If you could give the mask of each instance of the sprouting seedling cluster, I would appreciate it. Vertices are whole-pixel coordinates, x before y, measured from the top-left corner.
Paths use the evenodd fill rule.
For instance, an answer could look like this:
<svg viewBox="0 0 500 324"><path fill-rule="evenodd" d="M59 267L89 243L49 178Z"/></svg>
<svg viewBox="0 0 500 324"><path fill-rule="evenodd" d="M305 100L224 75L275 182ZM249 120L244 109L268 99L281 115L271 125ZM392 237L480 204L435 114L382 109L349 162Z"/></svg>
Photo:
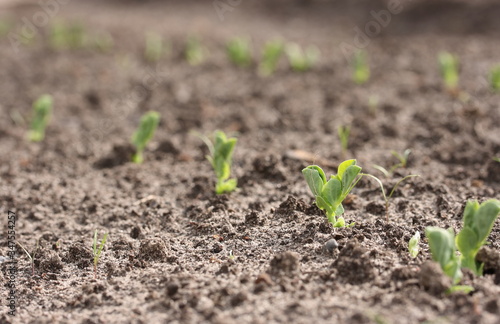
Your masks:
<svg viewBox="0 0 500 324"><path fill-rule="evenodd" d="M400 153L396 151L391 151L392 155L399 160L399 163L395 164L389 168L389 170L379 165L373 165L374 168L380 171L387 177L388 177L392 176L395 170L401 167L402 168L406 168L408 163L409 155L411 154L411 150L410 149L406 149L403 153Z"/></svg>
<svg viewBox="0 0 500 324"><path fill-rule="evenodd" d="M335 227L346 227L344 218L340 216L345 212L342 203L347 196L361 178L359 174L362 168L356 165L356 160L352 159L342 162L339 166L336 175L332 175L328 181L324 172L318 165L312 165L303 169L302 172L310 189L315 197L318 208L325 211L329 222Z"/></svg>
<svg viewBox="0 0 500 324"><path fill-rule="evenodd" d="M93 249L93 258L94 274L94 278L97 278L97 268L100 257L103 250L108 237L108 233L105 233L103 237L100 242L99 244L98 241L98 232L99 231L95 230L93 238L92 251Z"/></svg>
<svg viewBox="0 0 500 324"><path fill-rule="evenodd" d="M140 124L138 128L132 137L132 143L135 147L136 151L132 157L132 161L135 163L143 163L143 152L145 148L148 143L152 138L156 130L159 123L160 117L159 113L154 111L150 111L141 117Z"/></svg>
<svg viewBox="0 0 500 324"><path fill-rule="evenodd" d="M232 156L237 140L235 137L227 137L225 133L221 131L216 131L214 135L214 139L213 143L205 137L201 136L209 149L210 153L207 157L211 164L215 172L217 179L215 190L216 194L228 193L234 191L237 186L237 179L233 178L230 178L231 174Z"/></svg>
<svg viewBox="0 0 500 324"><path fill-rule="evenodd" d="M162 36L154 32L150 32L146 34L144 54L145 59L150 62L156 62L160 60L166 51L165 45Z"/></svg>
<svg viewBox="0 0 500 324"><path fill-rule="evenodd" d="M264 76L268 76L274 73L280 58L284 51L284 46L283 42L279 40L270 41L265 44L262 52L262 56L261 61L259 65L259 71L260 75Z"/></svg>
<svg viewBox="0 0 500 324"><path fill-rule="evenodd" d="M48 95L41 95L33 104L33 117L30 130L28 134L28 140L35 142L39 142L43 140L45 136L45 130L48 123L50 119L53 107L53 101L52 96Z"/></svg>
<svg viewBox="0 0 500 324"><path fill-rule="evenodd" d="M201 64L204 60L204 50L199 39L193 36L188 38L186 45L185 52L185 57L187 61L190 65L195 66Z"/></svg>
<svg viewBox="0 0 500 324"><path fill-rule="evenodd" d="M313 46L309 46L304 51L297 43L288 43L285 48L285 52L291 67L294 71L301 72L306 71L313 67L319 59L320 53L317 47Z"/></svg>
<svg viewBox="0 0 500 324"><path fill-rule="evenodd" d="M354 56L353 63L352 62L353 68L353 79L356 84L361 85L365 83L369 80L370 76L370 70L369 65L367 61L367 55L365 51L357 51Z"/></svg>
<svg viewBox="0 0 500 324"><path fill-rule="evenodd" d="M497 92L500 91L500 65L496 65L498 66L493 67L490 72L490 85L492 89L493 90Z"/></svg>
<svg viewBox="0 0 500 324"><path fill-rule="evenodd" d="M440 264L445 274L452 278L454 284L458 284L462 276L461 268L467 268L471 270L478 276L482 275L483 269L483 265L476 261L476 256L481 247L486 244L486 241L500 212L500 201L492 199L484 202L480 204L476 201L469 201L466 205L463 216L463 229L455 236L452 228L447 230L436 227L427 227L426 232L433 260ZM458 249L460 256L456 253Z"/></svg>
<svg viewBox="0 0 500 324"><path fill-rule="evenodd" d="M459 78L459 61L457 57L447 52L441 52L438 57L438 61L439 63L440 69L444 84L447 90L452 91L456 91L458 86Z"/></svg>
<svg viewBox="0 0 500 324"><path fill-rule="evenodd" d="M234 38L228 42L226 46L227 52L229 58L234 64L242 67L246 67L250 65L252 61L250 46L250 44L248 40L244 38Z"/></svg>

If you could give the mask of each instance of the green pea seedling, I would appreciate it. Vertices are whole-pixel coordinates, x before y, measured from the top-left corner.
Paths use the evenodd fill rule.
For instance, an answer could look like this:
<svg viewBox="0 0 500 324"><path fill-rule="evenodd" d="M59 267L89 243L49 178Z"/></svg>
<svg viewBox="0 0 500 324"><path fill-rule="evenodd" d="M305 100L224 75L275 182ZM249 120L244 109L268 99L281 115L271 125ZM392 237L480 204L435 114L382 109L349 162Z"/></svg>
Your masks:
<svg viewBox="0 0 500 324"><path fill-rule="evenodd" d="M39 242L37 239L36 243L35 248L32 253L29 253L25 247L20 243L16 241L16 242L23 250L27 256L30 260L31 265L32 275L33 277L35 274L35 269L34 260L39 247Z"/></svg>
<svg viewBox="0 0 500 324"><path fill-rule="evenodd" d="M354 56L353 65L353 79L356 84L361 85L365 83L369 80L370 76L370 69L367 60L367 56L366 52L362 51L357 51Z"/></svg>
<svg viewBox="0 0 500 324"><path fill-rule="evenodd" d="M261 61L259 65L259 71L260 75L265 76L270 76L275 71L280 58L284 51L284 45L282 41L277 40L275 41L270 41L266 43L263 50L262 55Z"/></svg>
<svg viewBox="0 0 500 324"><path fill-rule="evenodd" d="M382 172L387 177L389 177L393 175L394 171L400 167L405 168L407 167L408 159L411 152L411 150L410 149L406 149L402 154L396 151L391 151L391 154L399 160L399 163L398 163L394 165L388 170L383 167L379 165L373 165L374 168Z"/></svg>
<svg viewBox="0 0 500 324"><path fill-rule="evenodd" d="M320 53L316 47L312 46L306 48L305 51L296 43L288 43L285 48L285 52L288 58L289 63L292 69L297 72L303 72L308 70L318 61Z"/></svg>
<svg viewBox="0 0 500 324"><path fill-rule="evenodd" d="M99 245L98 244L98 232L99 231L95 230L93 240L93 246L92 244L93 253L94 277L96 280L97 276L97 266L103 249L108 237L108 233L105 233Z"/></svg>
<svg viewBox="0 0 500 324"><path fill-rule="evenodd" d="M211 154L206 157L211 164L215 172L217 179L215 190L216 194L228 193L234 191L237 186L237 179L233 178L230 178L233 151L238 140L234 137L228 138L224 132L220 131L216 131L214 135L214 144L204 136L200 136L207 146Z"/></svg>
<svg viewBox="0 0 500 324"><path fill-rule="evenodd" d="M195 66L201 64L204 60L204 50L198 38L194 37L189 37L186 44L185 55L187 61L190 65Z"/></svg>
<svg viewBox="0 0 500 324"><path fill-rule="evenodd" d="M227 43L226 49L230 60L235 64L242 67L250 66L252 60L251 56L250 45L248 40L244 38L234 38Z"/></svg>
<svg viewBox="0 0 500 324"><path fill-rule="evenodd" d="M463 216L463 228L458 234L456 238L457 249L462 253L460 258L462 266L471 270L477 275L481 276L483 272L483 264L479 264L475 259L480 247L486 244L486 241L493 227L495 221L500 211L500 201L496 200L489 200L484 202L480 205L477 201L469 201L466 205Z"/></svg>
<svg viewBox="0 0 500 324"><path fill-rule="evenodd" d="M145 45L145 50L144 55L147 61L152 62L156 62L160 60L165 53L166 49L161 35L156 33L150 32L146 34Z"/></svg>
<svg viewBox="0 0 500 324"><path fill-rule="evenodd" d="M458 86L459 78L459 61L457 57L447 52L441 52L438 57L441 72L445 87L450 91L456 91Z"/></svg>
<svg viewBox="0 0 500 324"><path fill-rule="evenodd" d="M455 239L454 231L451 227L447 230L441 228L429 226L425 229L425 233L428 240L431 253L433 260L439 263L444 273L452 279L454 285L461 281L462 275L460 259L456 252Z"/></svg>
<svg viewBox="0 0 500 324"><path fill-rule="evenodd" d="M332 175L328 181L323 170L318 165L311 165L303 169L302 172L310 189L315 197L318 208L325 211L329 222L335 227L346 227L345 220L341 215L345 212L342 203L349 193L359 181L362 177L358 176L362 168L356 165L356 160L352 159L341 163L338 168L337 175ZM347 226L353 226L353 223Z"/></svg>
<svg viewBox="0 0 500 324"><path fill-rule="evenodd" d="M497 92L500 91L500 65L497 65L491 69L490 76L490 85L493 90Z"/></svg>
<svg viewBox="0 0 500 324"><path fill-rule="evenodd" d="M338 129L338 134L341 144L341 148L342 156L345 157L347 153L348 147L349 138L350 134L350 126L346 125L348 126L339 126Z"/></svg>
<svg viewBox="0 0 500 324"><path fill-rule="evenodd" d="M408 246L409 253L412 258L416 258L419 252L420 233L421 232L417 231L415 233L409 241Z"/></svg>
<svg viewBox="0 0 500 324"><path fill-rule="evenodd" d="M39 142L43 140L45 136L45 130L48 123L50 119L53 107L53 101L52 96L48 95L41 95L33 104L33 117L30 130L28 134L28 140L35 142Z"/></svg>
<svg viewBox="0 0 500 324"><path fill-rule="evenodd" d="M132 162L139 164L143 162L143 152L145 148L148 143L153 137L159 123L160 117L159 113L154 111L150 111L142 116L141 118L139 127L133 135L132 138L132 143L136 149L136 153L132 157Z"/></svg>

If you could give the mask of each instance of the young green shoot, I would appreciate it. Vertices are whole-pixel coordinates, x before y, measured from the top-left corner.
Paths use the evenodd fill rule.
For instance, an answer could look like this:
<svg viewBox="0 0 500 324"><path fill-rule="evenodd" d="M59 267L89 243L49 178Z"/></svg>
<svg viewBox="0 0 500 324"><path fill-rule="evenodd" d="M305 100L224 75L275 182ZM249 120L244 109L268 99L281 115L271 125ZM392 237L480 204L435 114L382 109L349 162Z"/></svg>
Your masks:
<svg viewBox="0 0 500 324"><path fill-rule="evenodd" d="M367 60L367 55L365 51L359 51L355 52L353 63L353 79L356 84L361 85L365 83L369 80L370 76L370 69Z"/></svg>
<svg viewBox="0 0 500 324"><path fill-rule="evenodd" d="M452 92L456 92L457 90L459 79L459 61L457 57L447 52L441 52L438 57L439 65L440 65L440 69L444 84L447 90Z"/></svg>
<svg viewBox="0 0 500 324"><path fill-rule="evenodd" d="M412 258L416 258L417 257L419 252L420 232L418 231L416 231L409 241L408 246L409 253Z"/></svg>
<svg viewBox="0 0 500 324"><path fill-rule="evenodd" d="M85 45L87 38L84 29L82 25L78 23L71 23L69 24L61 22L55 22L52 26L50 37L50 42L53 48L58 50L65 49L77 49L85 47Z"/></svg>
<svg viewBox="0 0 500 324"><path fill-rule="evenodd" d="M315 197L318 208L325 211L328 221L335 227L346 227L345 220L341 215L345 212L342 203L347 196L361 178L360 172L362 168L356 165L356 160L352 159L341 163L338 168L337 175L332 175L328 181L324 172L318 165L311 165L303 169L302 172L311 191ZM354 226L353 222L347 226Z"/></svg>
<svg viewBox="0 0 500 324"><path fill-rule="evenodd" d="M401 168L399 167L405 168L407 167L408 159L411 152L411 150L410 149L406 149L402 154L396 151L391 151L391 154L399 160L399 163L395 164L388 170L385 168L379 165L373 165L374 168L380 171L387 177L391 177L396 169Z"/></svg>
<svg viewBox="0 0 500 324"><path fill-rule="evenodd" d="M280 58L284 51L284 46L283 42L279 40L270 41L265 44L262 52L262 56L261 61L259 65L259 75L266 77L272 75L275 71Z"/></svg>
<svg viewBox="0 0 500 324"><path fill-rule="evenodd" d="M403 181L412 177L417 177L420 175L408 175L402 178L397 182L396 183L390 192L388 196L382 182L380 179L370 174L361 174L368 176L376 181L379 185L381 189L382 195L385 202L386 221L388 221L388 215L389 203L392 196L398 187Z"/></svg>
<svg viewBox="0 0 500 324"><path fill-rule="evenodd" d="M425 233L428 240L431 253L433 260L439 263L444 273L453 280L453 286L460 282L462 275L460 259L456 252L454 229L450 228L447 230L441 228L429 226L425 229Z"/></svg>
<svg viewBox="0 0 500 324"><path fill-rule="evenodd" d="M153 32L146 33L145 46L145 50L144 55L146 60L150 62L158 62L162 57L165 53L166 49L161 35Z"/></svg>
<svg viewBox="0 0 500 324"><path fill-rule="evenodd" d="M93 239L93 243L92 247L93 251L93 256L94 274L94 278L97 279L97 266L103 249L105 244L108 237L108 233L105 233L98 246L98 232L99 231L95 230Z"/></svg>
<svg viewBox="0 0 500 324"><path fill-rule="evenodd" d="M490 72L490 85L493 91L494 90L496 92L500 91L500 65L496 65L498 66L493 67Z"/></svg>
<svg viewBox="0 0 500 324"><path fill-rule="evenodd" d="M216 194L228 193L234 191L237 186L237 179L233 178L230 178L231 173L232 157L237 140L235 137L227 137L225 133L221 131L216 131L214 135L214 143L204 136L200 136L207 146L211 154L206 157L211 164L215 172L217 179L215 190Z"/></svg>
<svg viewBox="0 0 500 324"><path fill-rule="evenodd" d="M369 112L372 116L376 116L378 110L379 104L379 97L376 95L370 95L368 99L368 106Z"/></svg>
<svg viewBox="0 0 500 324"><path fill-rule="evenodd" d="M252 60L250 47L250 43L247 39L243 38L234 38L227 43L226 48L228 56L232 63L238 66L242 67L246 67L250 65Z"/></svg>
<svg viewBox="0 0 500 324"><path fill-rule="evenodd" d="M351 127L347 125L348 126L339 126L338 129L338 134L341 145L341 151L342 157L346 158L344 157L347 155L348 145Z"/></svg>
<svg viewBox="0 0 500 324"><path fill-rule="evenodd" d="M320 53L317 47L311 46L307 47L304 51L298 44L294 43L288 43L285 48L285 52L292 70L299 72L303 72L308 70L313 67L316 62L318 61Z"/></svg>
<svg viewBox="0 0 500 324"><path fill-rule="evenodd" d="M190 65L195 66L200 64L204 61L205 57L204 50L201 44L199 39L196 37L189 37L186 44L185 53L185 57L187 61Z"/></svg>
<svg viewBox="0 0 500 324"><path fill-rule="evenodd" d="M492 159L495 161L500 163L500 157L493 157Z"/></svg>
<svg viewBox="0 0 500 324"><path fill-rule="evenodd" d="M36 275L35 274L35 267L34 262L39 246L39 242L37 239L36 243L35 248L30 254L27 250L22 244L16 241L16 242L22 249L25 253L29 259L31 264L32 276Z"/></svg>
<svg viewBox="0 0 500 324"><path fill-rule="evenodd" d="M494 223L500 212L500 201L491 199L480 204L476 201L468 201L465 208L463 216L463 229L457 234L456 241L457 247L461 254L460 258L462 266L471 270L478 276L481 276L483 272L483 265L476 261L476 256L481 247L486 244L486 241L493 227Z"/></svg>
<svg viewBox="0 0 500 324"><path fill-rule="evenodd" d="M145 148L148 143L153 137L159 123L160 117L159 113L154 111L150 111L141 117L140 124L138 128L135 132L132 137L132 144L135 146L136 150L135 154L132 157L132 162L139 164L143 162L143 152Z"/></svg>
<svg viewBox="0 0 500 324"><path fill-rule="evenodd" d="M51 116L53 108L53 101L52 96L45 94L38 98L33 104L33 118L31 123L31 127L28 133L28 140L35 142L39 142L43 140L45 136L45 130Z"/></svg>

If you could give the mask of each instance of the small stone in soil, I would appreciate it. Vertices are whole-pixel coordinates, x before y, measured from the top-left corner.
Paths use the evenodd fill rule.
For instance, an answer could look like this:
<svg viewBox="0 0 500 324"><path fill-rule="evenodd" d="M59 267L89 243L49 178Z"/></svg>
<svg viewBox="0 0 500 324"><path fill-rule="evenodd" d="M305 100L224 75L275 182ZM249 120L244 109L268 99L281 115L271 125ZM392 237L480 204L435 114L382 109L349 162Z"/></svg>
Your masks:
<svg viewBox="0 0 500 324"><path fill-rule="evenodd" d="M339 245L338 246L338 242L335 239L331 239L327 241L325 245L325 250L330 253L334 253L332 252L337 249Z"/></svg>

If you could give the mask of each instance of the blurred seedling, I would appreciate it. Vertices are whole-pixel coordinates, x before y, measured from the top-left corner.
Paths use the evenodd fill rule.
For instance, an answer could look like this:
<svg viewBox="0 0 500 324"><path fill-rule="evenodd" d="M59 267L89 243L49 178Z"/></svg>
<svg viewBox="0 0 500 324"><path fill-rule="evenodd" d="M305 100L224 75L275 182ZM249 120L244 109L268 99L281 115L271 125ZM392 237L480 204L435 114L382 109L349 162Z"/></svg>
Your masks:
<svg viewBox="0 0 500 324"><path fill-rule="evenodd" d="M447 52L440 52L438 58L440 69L444 84L447 90L453 93L456 93L458 89L459 75L459 61L457 57Z"/></svg>
<svg viewBox="0 0 500 324"><path fill-rule="evenodd" d="M350 192L363 176L360 174L361 168L356 164L356 160L352 159L343 162L338 166L337 175L333 175L327 180L324 172L318 165L311 165L303 169L302 172L310 189L314 196L318 208L325 211L328 221L335 227L350 227L356 223L352 223L346 226L345 220L341 215L345 212L342 203Z"/></svg>
<svg viewBox="0 0 500 324"><path fill-rule="evenodd" d="M381 189L382 195L385 202L385 209L386 221L389 221L388 214L390 200L392 196L400 184L407 179L414 177L419 177L419 175L408 175L402 178L396 182L389 194L390 195L387 195L386 190L381 180L375 176L374 176L370 174L361 174L368 176L376 181L379 185Z"/></svg>
<svg viewBox="0 0 500 324"><path fill-rule="evenodd" d="M25 253L29 259L31 264L32 276L36 275L35 274L35 266L34 261L39 248L39 242L37 239L36 244L34 250L30 253L22 244L16 241L16 242L22 249Z"/></svg>
<svg viewBox="0 0 500 324"><path fill-rule="evenodd" d="M371 95L368 99L368 107L370 115L375 116L376 116L378 110L379 104L379 97L376 95Z"/></svg>
<svg viewBox="0 0 500 324"><path fill-rule="evenodd" d="M353 63L352 62L353 70L353 79L356 84L361 85L365 83L369 80L370 76L370 69L367 60L367 55L365 51L357 51L354 56Z"/></svg>
<svg viewBox="0 0 500 324"><path fill-rule="evenodd" d="M280 58L284 51L284 46L283 42L279 40L270 41L265 44L262 53L261 61L259 65L259 74L264 77L272 75L275 71Z"/></svg>
<svg viewBox="0 0 500 324"><path fill-rule="evenodd" d="M139 164L143 162L143 152L146 146L153 137L159 123L160 117L159 113L154 111L150 111L141 117L140 124L138 128L134 133L132 137L132 144L135 146L136 150L135 154L132 157L132 162Z"/></svg>
<svg viewBox="0 0 500 324"><path fill-rule="evenodd" d="M114 41L112 37L109 33L100 33L94 36L94 37L93 41L95 49L99 51L104 53L108 52L112 49L114 45Z"/></svg>
<svg viewBox="0 0 500 324"><path fill-rule="evenodd" d="M402 154L396 151L391 151L391 154L399 160L399 163L396 164L390 167L389 170L379 165L373 165L373 167L381 172L387 177L392 177L392 174L393 176L395 170L401 167L402 168L406 168L407 166L409 155L411 154L411 150L410 149L406 149Z"/></svg>
<svg viewBox="0 0 500 324"><path fill-rule="evenodd" d="M303 72L308 70L316 64L319 59L320 53L317 47L313 46L309 46L304 51L297 43L290 43L285 46L285 52L288 58L289 63L292 69L297 72Z"/></svg>
<svg viewBox="0 0 500 324"><path fill-rule="evenodd" d="M409 253L412 258L417 258L419 251L420 233L421 232L417 231L415 233L409 241L408 246Z"/></svg>
<svg viewBox="0 0 500 324"><path fill-rule="evenodd" d="M500 163L500 157L493 157L492 159L495 161Z"/></svg>
<svg viewBox="0 0 500 324"><path fill-rule="evenodd" d="M64 49L75 49L84 48L86 44L87 38L85 31L83 27L80 23L72 23L56 22L51 26L50 40L51 46L55 49L59 50Z"/></svg>
<svg viewBox="0 0 500 324"><path fill-rule="evenodd" d="M45 130L51 116L53 107L53 101L52 96L45 94L38 98L33 104L33 118L31 123L31 127L28 133L28 140L35 142L39 142L43 140L45 136Z"/></svg>
<svg viewBox="0 0 500 324"><path fill-rule="evenodd" d="M153 32L147 32L145 40L145 48L144 55L146 60L150 62L158 62L166 52L166 47L163 40L161 35Z"/></svg>
<svg viewBox="0 0 500 324"><path fill-rule="evenodd" d="M12 22L6 19L0 19L0 37L6 36L12 28L13 26Z"/></svg>
<svg viewBox="0 0 500 324"><path fill-rule="evenodd" d="M97 279L97 266L103 249L108 237L108 233L105 233L98 246L98 232L99 231L95 230L93 239L93 243L92 247L93 251L93 256L94 274L94 278Z"/></svg>
<svg viewBox="0 0 500 324"><path fill-rule="evenodd" d="M250 65L252 60L251 56L250 43L247 39L243 38L234 38L227 43L226 48L228 56L232 63L241 67L246 67Z"/></svg>
<svg viewBox="0 0 500 324"><path fill-rule="evenodd" d="M185 57L187 61L190 65L195 66L200 64L204 61L205 57L205 52L198 38L194 37L189 37L186 44L185 55Z"/></svg>
<svg viewBox="0 0 500 324"><path fill-rule="evenodd" d="M345 158L347 154L350 133L351 127L347 125L345 126L339 126L338 129L338 134L341 145L341 153L343 158Z"/></svg>
<svg viewBox="0 0 500 324"><path fill-rule="evenodd" d="M492 89L496 92L500 91L500 65L496 65L498 66L493 67L490 72L490 85Z"/></svg>
<svg viewBox="0 0 500 324"><path fill-rule="evenodd" d="M210 141L206 136L198 135L208 147L210 154L206 156L214 169L217 179L215 190L216 194L228 193L234 191L237 186L237 179L233 178L230 178L233 152L237 141L236 137L227 137L225 133L221 131L216 131L214 134L214 142Z"/></svg>

